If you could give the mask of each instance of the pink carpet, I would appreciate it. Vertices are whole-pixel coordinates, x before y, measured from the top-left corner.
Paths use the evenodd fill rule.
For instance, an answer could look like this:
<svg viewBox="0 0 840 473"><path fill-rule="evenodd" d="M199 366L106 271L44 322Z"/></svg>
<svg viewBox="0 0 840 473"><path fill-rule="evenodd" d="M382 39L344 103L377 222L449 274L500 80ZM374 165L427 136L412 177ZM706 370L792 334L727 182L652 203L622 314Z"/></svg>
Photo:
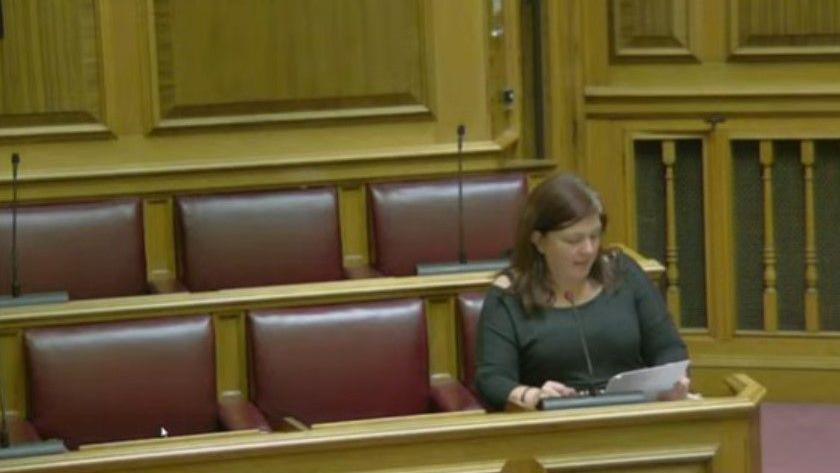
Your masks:
<svg viewBox="0 0 840 473"><path fill-rule="evenodd" d="M764 403L760 410L763 473L840 473L840 405L822 404L790 404Z"/></svg>

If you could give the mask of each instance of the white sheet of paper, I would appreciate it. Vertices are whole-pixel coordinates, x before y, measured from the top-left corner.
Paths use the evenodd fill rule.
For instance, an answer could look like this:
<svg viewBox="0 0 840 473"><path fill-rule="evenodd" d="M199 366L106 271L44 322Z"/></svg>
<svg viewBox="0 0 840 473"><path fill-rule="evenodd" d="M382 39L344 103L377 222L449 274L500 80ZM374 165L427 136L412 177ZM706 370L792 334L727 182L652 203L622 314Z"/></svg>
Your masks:
<svg viewBox="0 0 840 473"><path fill-rule="evenodd" d="M670 390L676 382L685 376L690 362L689 359L662 365L619 373L610 379L605 389L605 393L613 393L633 391L642 391L649 399L655 399L660 392Z"/></svg>

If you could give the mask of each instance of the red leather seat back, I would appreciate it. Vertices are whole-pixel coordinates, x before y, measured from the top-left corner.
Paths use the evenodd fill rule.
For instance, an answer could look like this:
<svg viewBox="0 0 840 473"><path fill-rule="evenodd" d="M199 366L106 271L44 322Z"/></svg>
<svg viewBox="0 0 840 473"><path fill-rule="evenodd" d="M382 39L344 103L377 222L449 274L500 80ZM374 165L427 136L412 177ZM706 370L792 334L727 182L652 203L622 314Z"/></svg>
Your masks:
<svg viewBox="0 0 840 473"><path fill-rule="evenodd" d="M254 311L248 317L248 329L251 351L252 399L275 428L284 416L292 416L306 423L313 423L422 413L428 411L430 406L427 337L423 303L419 300L399 300L373 303L293 309Z"/></svg>
<svg viewBox="0 0 840 473"><path fill-rule="evenodd" d="M396 276L416 274L417 263L455 262L458 258L458 186L456 180L371 184L369 193L372 218L372 236L374 265L382 274ZM495 176L473 177L463 180L464 235L466 255L469 260L482 260L503 258L512 247L519 214L527 196L527 183L521 173Z"/></svg>
<svg viewBox="0 0 840 473"><path fill-rule="evenodd" d="M184 196L176 198L179 255L181 280L192 292L227 288L310 282L342 279L343 275L336 192L334 188L314 188L316 189L214 195Z"/></svg>
<svg viewBox="0 0 840 473"><path fill-rule="evenodd" d="M218 425L213 332L210 316L199 316L35 329L25 331L25 347L28 366L30 419L42 438L61 438L72 449L81 444L141 438L158 437L162 426L172 435L177 435L215 431Z"/></svg>
<svg viewBox="0 0 840 473"><path fill-rule="evenodd" d="M465 293L458 296L459 329L461 337L460 341L461 357L461 378L464 385L469 389L475 393L475 376L477 364L476 355L477 329L479 318L483 305L484 297L484 293Z"/></svg>
<svg viewBox="0 0 840 473"><path fill-rule="evenodd" d="M147 293L142 204L138 198L99 202L21 206L18 210L18 264L21 289L24 294L40 292L67 291L71 299L114 297ZM0 294L10 294L11 236L11 210L3 207L0 211Z"/></svg>

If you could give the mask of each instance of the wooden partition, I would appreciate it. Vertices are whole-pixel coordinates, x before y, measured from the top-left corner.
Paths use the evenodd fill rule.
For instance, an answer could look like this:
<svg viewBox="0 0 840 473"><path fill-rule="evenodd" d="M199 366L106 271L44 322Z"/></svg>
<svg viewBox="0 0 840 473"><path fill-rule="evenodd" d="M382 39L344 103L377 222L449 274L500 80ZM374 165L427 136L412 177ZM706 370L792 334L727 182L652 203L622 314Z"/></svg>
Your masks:
<svg viewBox="0 0 840 473"><path fill-rule="evenodd" d="M760 473L760 444L757 409L765 389L743 374L717 380L726 395L707 399L593 408L564 411L495 414L429 415L373 421L340 423L301 433L231 433L106 444L56 456L5 461L0 467L0 472L113 472L130 470L145 473L282 471L291 473L332 472L432 473L549 472L577 471L667 472Z"/></svg>
<svg viewBox="0 0 840 473"><path fill-rule="evenodd" d="M580 0L563 4L580 23L581 61L574 66L579 85L580 171L602 192L610 217L610 239L622 241L663 262L667 269L663 292L688 342L697 382L731 370L743 370L767 387L770 400L840 402L840 372L836 293L834 231L836 224L840 127L840 88L835 78L839 75L840 25L834 13L840 6L838 1L664 0ZM825 389L803 388L818 385Z"/></svg>

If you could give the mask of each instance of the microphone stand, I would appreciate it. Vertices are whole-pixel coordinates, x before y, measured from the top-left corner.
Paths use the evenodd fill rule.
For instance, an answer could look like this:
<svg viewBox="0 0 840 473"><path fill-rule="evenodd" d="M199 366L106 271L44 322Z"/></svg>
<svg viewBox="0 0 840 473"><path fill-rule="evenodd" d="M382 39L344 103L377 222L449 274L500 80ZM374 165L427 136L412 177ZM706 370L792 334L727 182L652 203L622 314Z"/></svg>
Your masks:
<svg viewBox="0 0 840 473"><path fill-rule="evenodd" d="M563 293L566 301L570 303L575 320L579 338L584 354L589 376L589 391L590 395L595 396L599 394L595 386L594 371L592 362L586 339L575 300L574 295L571 290Z"/></svg>
<svg viewBox="0 0 840 473"><path fill-rule="evenodd" d="M602 394L596 389L593 365L574 296L570 290L563 293L564 299L570 303L575 320L589 375L589 396L569 397L553 397L542 399L537 406L539 410L553 410L627 404L647 402L644 393L635 391L629 392Z"/></svg>
<svg viewBox="0 0 840 473"><path fill-rule="evenodd" d="M20 162L20 157L18 153L13 153L11 157L12 175L11 189L12 187L11 214L12 223L11 228L10 261L11 291L10 296L0 296L0 308L7 308L38 304L59 303L68 301L69 297L67 292L50 292L21 295L21 285L19 273L18 234L17 226L18 216L18 170Z"/></svg>
<svg viewBox="0 0 840 473"><path fill-rule="evenodd" d="M17 216L18 212L17 199L18 199L17 192L18 170L20 161L20 157L18 153L13 153L11 158L12 172L12 201L11 205L12 219L11 242L11 253L10 257L11 265L11 294L12 298L18 298L20 295L20 284L18 270L17 237Z"/></svg>
<svg viewBox="0 0 840 473"><path fill-rule="evenodd" d="M441 263L419 263L416 268L417 275L434 275L481 271L499 271L508 267L510 262L507 258L492 260L484 260L468 262L466 254L466 248L464 224L463 168L463 145L466 132L466 126L460 123L456 129L457 137L457 203L458 237L458 261Z"/></svg>
<svg viewBox="0 0 840 473"><path fill-rule="evenodd" d="M457 128L457 146L458 168L457 176L458 186L458 211L459 249L459 263L463 265L467 263L465 247L464 219L463 204L463 145L466 129L464 125L460 124Z"/></svg>

